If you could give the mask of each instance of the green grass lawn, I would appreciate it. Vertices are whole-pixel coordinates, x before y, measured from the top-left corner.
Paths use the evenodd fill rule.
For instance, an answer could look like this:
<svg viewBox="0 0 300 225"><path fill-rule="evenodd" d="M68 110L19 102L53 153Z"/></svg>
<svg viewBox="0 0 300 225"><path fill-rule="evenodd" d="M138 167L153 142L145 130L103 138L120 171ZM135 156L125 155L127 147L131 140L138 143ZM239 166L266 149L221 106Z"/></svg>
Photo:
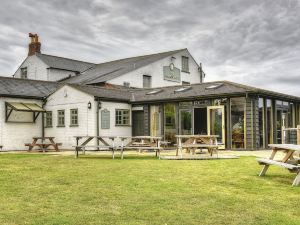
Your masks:
<svg viewBox="0 0 300 225"><path fill-rule="evenodd" d="M0 154L0 224L34 224L38 225L51 224L76 224L80 225L93 224L171 224L294 224L300 225L300 187L290 187L295 174L291 174L286 170L276 167L270 168L267 176L263 178L257 176L261 168L256 162L255 157L243 157L239 159L202 161L166 161L144 156L127 156L125 160L113 160L108 156L87 156L76 159L70 156L59 156L36 154Z"/></svg>

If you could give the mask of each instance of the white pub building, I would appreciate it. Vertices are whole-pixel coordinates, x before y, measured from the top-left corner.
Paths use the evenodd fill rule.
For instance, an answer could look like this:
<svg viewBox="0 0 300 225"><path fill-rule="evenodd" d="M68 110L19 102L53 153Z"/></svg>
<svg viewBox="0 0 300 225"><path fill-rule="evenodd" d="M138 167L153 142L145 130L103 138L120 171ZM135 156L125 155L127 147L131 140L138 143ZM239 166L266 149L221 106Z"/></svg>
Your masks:
<svg viewBox="0 0 300 225"><path fill-rule="evenodd" d="M294 127L299 123L299 97L274 92L225 81L203 82L204 74L201 67L187 49L183 49L160 53L116 60L97 64L49 55L41 53L41 45L36 34L30 34L31 40L27 57L16 71L12 78L6 77L0 77L0 145L3 150L26 150L25 143L31 142L33 136L53 136L57 142L62 142L62 149L71 149L75 144L74 136L93 136L106 135L121 136L142 135L161 136L172 144L176 143L174 137L177 134L217 134L223 148L232 149L253 149L264 148L270 143L281 143L281 126Z"/></svg>

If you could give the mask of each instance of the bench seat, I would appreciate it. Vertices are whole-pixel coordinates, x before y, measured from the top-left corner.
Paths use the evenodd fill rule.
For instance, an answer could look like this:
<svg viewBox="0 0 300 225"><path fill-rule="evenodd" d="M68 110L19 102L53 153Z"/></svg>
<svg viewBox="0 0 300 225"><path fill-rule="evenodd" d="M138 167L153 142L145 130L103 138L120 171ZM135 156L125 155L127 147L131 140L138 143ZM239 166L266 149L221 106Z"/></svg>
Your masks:
<svg viewBox="0 0 300 225"><path fill-rule="evenodd" d="M180 147L185 148L218 148L218 145L201 144L184 144Z"/></svg>
<svg viewBox="0 0 300 225"><path fill-rule="evenodd" d="M82 149L86 150L84 151L100 151L100 149L105 149L109 150L113 148L109 146L98 145L100 146L73 146L71 147ZM85 148L97 148L95 149L88 149L88 150ZM98 149L99 147L99 150Z"/></svg>
<svg viewBox="0 0 300 225"><path fill-rule="evenodd" d="M257 160L260 165L274 165L282 167L287 169L291 171L292 172L296 172L300 171L300 166L295 165L287 163L277 161L269 159L262 158L258 158Z"/></svg>
<svg viewBox="0 0 300 225"><path fill-rule="evenodd" d="M144 150L142 149L151 150L160 150L163 148L161 147L157 147L145 146L141 147L135 146L127 146L123 148L126 149L139 149Z"/></svg>

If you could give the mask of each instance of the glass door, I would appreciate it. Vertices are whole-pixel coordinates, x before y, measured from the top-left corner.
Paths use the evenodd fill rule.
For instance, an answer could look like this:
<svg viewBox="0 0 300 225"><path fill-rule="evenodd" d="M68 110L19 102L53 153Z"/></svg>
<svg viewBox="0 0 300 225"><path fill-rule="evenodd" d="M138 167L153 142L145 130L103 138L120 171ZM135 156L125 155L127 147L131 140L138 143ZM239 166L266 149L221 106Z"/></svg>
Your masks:
<svg viewBox="0 0 300 225"><path fill-rule="evenodd" d="M188 109L183 109L179 111L180 115L180 134L183 135L191 135L192 133L192 111Z"/></svg>
<svg viewBox="0 0 300 225"><path fill-rule="evenodd" d="M209 106L211 107L207 107L207 114L208 124L207 122L208 128L208 135L217 135L219 136L217 139L219 145L220 143L220 149L225 149L225 121L224 110L224 106Z"/></svg>

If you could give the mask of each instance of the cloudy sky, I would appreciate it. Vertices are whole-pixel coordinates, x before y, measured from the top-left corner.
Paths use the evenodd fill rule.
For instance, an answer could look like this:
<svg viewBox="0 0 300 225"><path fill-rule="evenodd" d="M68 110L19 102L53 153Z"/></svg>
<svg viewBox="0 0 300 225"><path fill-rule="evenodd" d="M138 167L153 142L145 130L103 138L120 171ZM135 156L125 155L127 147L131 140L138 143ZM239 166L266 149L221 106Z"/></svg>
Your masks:
<svg viewBox="0 0 300 225"><path fill-rule="evenodd" d="M229 80L300 96L300 0L159 0L68 0L1 0L0 17L0 75L12 75L27 54L28 32L38 33L42 43L42 52L97 63L120 58L172 50L187 47L198 62L202 62L207 76L206 80Z"/></svg>

